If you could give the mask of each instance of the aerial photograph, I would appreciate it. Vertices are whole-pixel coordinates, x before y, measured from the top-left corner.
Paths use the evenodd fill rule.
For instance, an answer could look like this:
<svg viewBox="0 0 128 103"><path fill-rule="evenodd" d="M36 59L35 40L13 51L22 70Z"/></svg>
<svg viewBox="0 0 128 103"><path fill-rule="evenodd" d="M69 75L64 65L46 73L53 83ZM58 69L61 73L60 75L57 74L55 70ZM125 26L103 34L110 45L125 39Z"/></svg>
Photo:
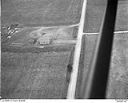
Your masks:
<svg viewBox="0 0 128 103"><path fill-rule="evenodd" d="M1 61L0 78L1 76L0 85L0 95L1 99L70 99L128 99L128 0L0 0L1 6L1 27L0 31L1 35Z"/></svg>

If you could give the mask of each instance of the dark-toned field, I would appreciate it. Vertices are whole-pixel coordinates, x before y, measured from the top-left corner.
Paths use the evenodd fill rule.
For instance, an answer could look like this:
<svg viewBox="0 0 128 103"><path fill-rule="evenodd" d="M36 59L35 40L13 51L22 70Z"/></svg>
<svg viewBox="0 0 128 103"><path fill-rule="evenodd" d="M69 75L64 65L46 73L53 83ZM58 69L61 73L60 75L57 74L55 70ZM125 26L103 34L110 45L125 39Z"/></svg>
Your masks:
<svg viewBox="0 0 128 103"><path fill-rule="evenodd" d="M50 98L63 98L66 92L65 88L64 88L66 76L66 68L73 45L70 46L68 50L61 47L61 51L57 51L49 48L47 53L42 51L36 53L29 52L34 49L32 49L27 52L23 52L24 50L16 53L17 49L13 50L3 50L1 54L1 85L1 94L3 98L26 98L24 99L33 98L47 99ZM81 10L81 6L82 0L2 0L2 25L8 25L13 23L17 23L23 26L29 26L32 30L31 26L38 27L36 26L67 25L77 23L79 23L80 16ZM128 98L128 55L127 57L128 51L128 33L123 33L121 34L115 34L112 59L110 72L108 89L107 98ZM85 28L84 32L99 32L105 9L106 0L88 0L85 24ZM128 30L128 20L127 22L128 14L128 0L119 0L119 3L117 15L116 26L115 30ZM87 70L91 59L92 53L94 49L98 35L86 35L86 61L85 66Z"/></svg>

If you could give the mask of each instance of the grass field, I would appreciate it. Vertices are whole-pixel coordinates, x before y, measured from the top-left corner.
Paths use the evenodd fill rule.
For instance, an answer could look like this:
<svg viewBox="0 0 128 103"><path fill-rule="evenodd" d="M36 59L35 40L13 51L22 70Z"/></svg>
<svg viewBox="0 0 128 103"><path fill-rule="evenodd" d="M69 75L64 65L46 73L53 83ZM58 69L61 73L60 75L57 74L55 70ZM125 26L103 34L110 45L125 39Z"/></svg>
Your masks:
<svg viewBox="0 0 128 103"><path fill-rule="evenodd" d="M32 98L62 98L65 92L64 87L66 72L66 68L68 61L68 57L70 54L70 52L62 52L56 53L58 52L37 53L13 53L6 52L2 53L2 63L1 68L2 66L2 97L5 98L27 98L25 99Z"/></svg>
<svg viewBox="0 0 128 103"><path fill-rule="evenodd" d="M66 68L71 50L67 51L55 52L49 50L49 52L32 53L22 52L2 52L1 57L1 71L2 69L1 77L2 85L1 94L3 98L59 98L63 98L63 95L65 95L66 91L64 87L66 71ZM18 23L25 26L42 26L60 25L67 24L65 25L71 24L78 23L80 18L81 0L23 0L2 0L2 25L14 23ZM107 98L128 98L128 58L126 54L128 53L128 34L122 34L116 34L114 42L113 53L109 81L108 91ZM85 32L99 32L101 23L105 9L106 0L88 0L86 16ZM115 30L128 30L128 20L127 22L128 14L128 0L120 0L118 10ZM86 61L85 66L87 70L91 59L92 53L94 49L98 35L88 35L86 39ZM29 32L28 30L24 32Z"/></svg>
<svg viewBox="0 0 128 103"><path fill-rule="evenodd" d="M65 24L65 25L74 23L78 23L80 18L82 0L2 0L2 12L1 10L2 16L2 24L6 24L17 23L21 25L28 26L34 26L55 25L60 25Z"/></svg>
<svg viewBox="0 0 128 103"><path fill-rule="evenodd" d="M128 98L128 59L127 55L128 51L128 33L126 34L125 34L121 33L123 34L118 35L120 34L115 34L114 40L113 51L112 50L111 64L109 78L108 85L107 98L126 98L124 99ZM85 50L86 48L85 53L86 51L85 59L85 63L86 73L88 73L89 66L93 53L96 43L96 42L98 35L90 35L86 36L86 41Z"/></svg>
<svg viewBox="0 0 128 103"><path fill-rule="evenodd" d="M98 32L100 31L100 27L102 22L105 11L106 3L107 0L88 0L87 9L85 23L86 21L85 28L84 32ZM127 22L128 14L128 1L126 0L119 0L118 10L117 11L117 15L116 22L115 31L122 30L128 30L128 20Z"/></svg>
<svg viewBox="0 0 128 103"><path fill-rule="evenodd" d="M128 54L127 56L128 52L128 33L124 34L123 33L120 35L115 35L114 43L113 48L112 57L111 66L109 78L108 93L108 98L126 98L124 99L128 98Z"/></svg>
<svg viewBox="0 0 128 103"><path fill-rule="evenodd" d="M127 82L128 76L128 59L127 55L128 49L127 43L128 45L128 33L122 33L120 34L115 34L114 41L113 49L113 53L112 57L110 73L109 78L108 90L107 94L107 98L128 98L128 80ZM86 21L85 30L84 32L99 32L103 17L105 9L105 6L103 6L107 3L103 0L104 1L99 3L93 2L91 1L93 0L88 0ZM123 31L128 30L128 20L127 22L128 14L128 1L126 0L119 0L119 4L118 6L116 22L115 31ZM94 49L97 36L98 35L89 35L91 36L87 36L86 47L86 68L88 68L92 54L92 52ZM97 0L99 1L101 0Z"/></svg>

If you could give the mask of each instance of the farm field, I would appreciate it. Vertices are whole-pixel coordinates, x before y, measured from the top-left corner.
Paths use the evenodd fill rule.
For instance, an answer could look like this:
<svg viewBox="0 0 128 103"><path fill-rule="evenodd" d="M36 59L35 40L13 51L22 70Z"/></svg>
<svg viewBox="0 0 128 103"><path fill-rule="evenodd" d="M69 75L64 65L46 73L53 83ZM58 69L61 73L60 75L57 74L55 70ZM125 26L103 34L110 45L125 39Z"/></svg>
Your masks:
<svg viewBox="0 0 128 103"><path fill-rule="evenodd" d="M37 52L33 52L39 49L31 49L27 50L15 49L10 48L2 51L1 56L1 94L2 98L16 98L29 99L33 98L40 99L58 99L63 98L66 93L65 87L66 73L66 69L72 48L75 45L70 45L68 48L70 49L65 49L67 45L63 46L60 46ZM2 25L9 25L15 23L17 23L23 27L28 28L23 30L23 32L17 33L17 35L10 39L9 43L14 41L23 43L27 40L28 32L35 30L37 27L48 26L57 26L70 25L79 23L80 19L82 0L2 0L2 12L1 10L2 16L1 21ZM128 33L122 33L118 34L115 34L113 49L112 59L110 72L109 79L109 83L108 87L107 98L128 98L128 55L127 57L128 51ZM88 0L87 6L87 10L86 14L84 32L88 32L90 33L95 32L99 32L101 24L105 10L106 0ZM128 14L128 0L119 0L119 4L118 7L116 24L115 31L123 31L128 30L128 20L127 22ZM93 50L94 50L96 42L98 35L87 35L86 38L86 68L88 71L88 66L90 62ZM67 40L72 35L64 35ZM58 36L63 40L63 35L62 35ZM69 29L69 32L72 32L72 29ZM61 50L57 50L57 49L61 47ZM54 37L54 35L51 36Z"/></svg>
<svg viewBox="0 0 128 103"><path fill-rule="evenodd" d="M109 78L108 91L108 98L126 98L124 99L128 98L128 54L127 56L128 50L128 33L124 34L123 33L120 35L115 35L114 44L113 46L111 66Z"/></svg>
<svg viewBox="0 0 128 103"><path fill-rule="evenodd" d="M128 59L127 55L128 49L128 33L123 33L121 34L115 34L114 41L113 49L111 59L111 63L109 77L107 91L107 98L111 99L118 98L126 98L124 99L128 98L128 83L127 85L128 81L127 82L128 78ZM89 66L94 49L95 49L96 41L98 37L98 35L87 35L86 38L85 53L86 51L85 60L85 68L87 69L86 71L86 75L88 72Z"/></svg>
<svg viewBox="0 0 128 103"><path fill-rule="evenodd" d="M82 2L82 0L2 0L2 12L1 10L2 16L2 24L6 25L10 24L17 23L24 26L43 26L60 25L65 25L77 23L79 22L81 10Z"/></svg>
<svg viewBox="0 0 128 103"><path fill-rule="evenodd" d="M40 99L42 98L46 99L51 98L63 98L63 96L65 92L64 87L66 75L66 67L68 62L68 58L70 54L70 52L55 52L35 53L13 53L5 52L3 53L2 54L2 63L1 68L2 66L2 97L5 98L16 98L27 99L36 98Z"/></svg>
<svg viewBox="0 0 128 103"><path fill-rule="evenodd" d="M87 7L86 16L85 23L85 27L84 32L88 32L92 33L92 32L96 33L94 32L98 32L100 31L100 27L102 22L105 11L106 3L107 0L88 0ZM128 30L128 20L127 22L128 14L128 1L126 0L119 0L118 5L119 3L118 7L116 21L115 31L123 31Z"/></svg>
<svg viewBox="0 0 128 103"><path fill-rule="evenodd" d="M127 47L128 41L128 33L123 33L123 32L119 34L115 34L114 41L114 42L111 60L111 65L109 77L108 89L107 94L107 98L128 98L128 80L127 82L128 76L128 60L127 56L128 46ZM100 31L100 27L103 17L105 9L104 6L106 2L104 0L104 3L100 4L102 2L96 4L95 2L91 2L91 0L88 0L87 11L86 22L84 32L93 32L95 33ZM119 0L119 4L118 6L116 22L115 31L128 31L128 20L127 22L128 14L128 1L126 0ZM91 59L92 53L95 47L96 42L98 35L93 35L89 34L91 35L87 35L86 46L86 63L85 63L87 70Z"/></svg>

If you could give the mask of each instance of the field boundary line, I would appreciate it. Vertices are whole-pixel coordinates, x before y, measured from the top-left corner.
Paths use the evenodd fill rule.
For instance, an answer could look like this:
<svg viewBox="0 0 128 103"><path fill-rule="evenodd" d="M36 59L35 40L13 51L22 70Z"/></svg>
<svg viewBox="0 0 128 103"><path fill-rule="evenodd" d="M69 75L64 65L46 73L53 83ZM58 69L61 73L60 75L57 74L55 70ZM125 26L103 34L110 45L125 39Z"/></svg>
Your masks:
<svg viewBox="0 0 128 103"><path fill-rule="evenodd" d="M119 34L124 33L128 33L128 30L124 31L116 31L113 33Z"/></svg>
<svg viewBox="0 0 128 103"><path fill-rule="evenodd" d="M93 33L95 32L90 33L86 32L82 34L85 35L96 35L100 33L98 32ZM113 32L116 34L127 33L128 33L128 30L124 31L117 31Z"/></svg>

